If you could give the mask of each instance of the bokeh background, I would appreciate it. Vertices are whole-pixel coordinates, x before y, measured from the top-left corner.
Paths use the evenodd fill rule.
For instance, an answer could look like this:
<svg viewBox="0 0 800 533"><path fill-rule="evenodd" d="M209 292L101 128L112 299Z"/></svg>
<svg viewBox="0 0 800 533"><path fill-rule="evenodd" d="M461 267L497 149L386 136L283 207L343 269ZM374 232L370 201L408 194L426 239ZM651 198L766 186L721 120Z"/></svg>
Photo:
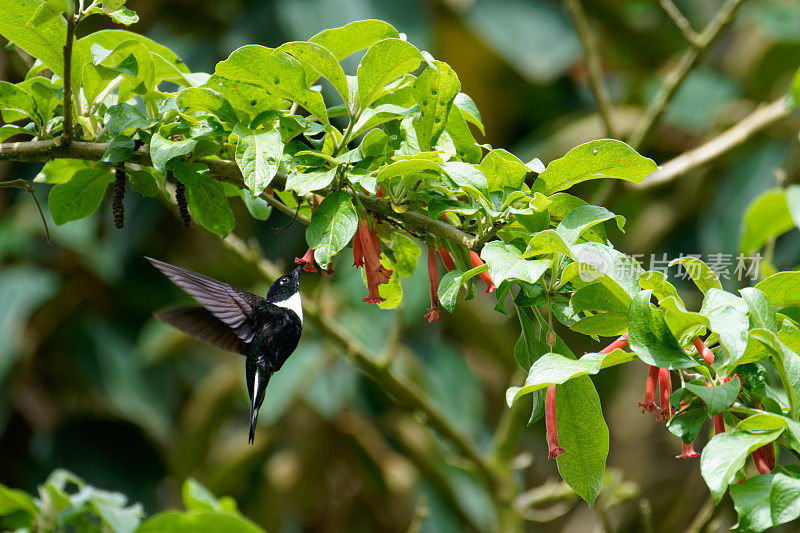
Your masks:
<svg viewBox="0 0 800 533"><path fill-rule="evenodd" d="M233 255L218 239L199 228L184 231L171 212L157 201L127 195L125 229L113 228L110 200L92 217L57 228L50 220L53 242L46 244L36 210L25 191L0 188L0 483L33 491L55 467L68 468L96 486L123 492L152 512L180 505L180 484L193 475L217 494L233 495L245 515L272 531L439 531L486 530L493 522L491 504L483 486L465 472L421 417L399 406L311 327L307 327L299 349L270 384L255 446L247 446L247 402L241 359L206 346L152 320L153 310L188 299L142 258L152 255L263 294L268 284L251 264ZM193 70L209 72L236 47L251 43L273 46L356 20L378 17L395 25L414 44L453 66L483 115L487 144L508 149L526 161L535 156L548 163L579 143L606 135L588 85L582 45L561 2L544 0L217 0L128 0L141 19L132 29L174 49ZM485 294L430 325L421 320L428 302L423 260L416 276L405 280L405 304L395 312L360 303L366 290L347 257L341 257L333 277L304 276L303 283L324 310L376 352L391 355L406 377L424 389L454 424L486 448L505 409L504 390L519 375L512 351L520 332L517 320L491 311L493 297ZM595 376L612 437L606 488L594 510L563 493L554 462L548 461L542 422L525 429L514 460L520 485L553 495L527 511L530 531L676 531L688 528L709 497L696 460L674 460L681 443L637 407L648 369L642 364L629 364ZM627 217L626 233L611 230L610 237L621 251L659 255L737 253L743 212L760 191L800 179L797 116L775 123L723 157L659 187L645 190L588 183L571 192ZM785 93L800 62L800 2L792 0L748 0L683 84L641 151L661 163L715 136L757 108ZM583 3L598 41L618 138L627 138L662 79L688 44L655 0L594 0ZM239 210L235 233L284 268L306 250L302 225L278 231L289 219L278 212L261 224ZM800 264L800 232L794 230L777 240L773 261L780 270ZM723 2L718 0L676 1L696 30L701 29ZM19 82L27 68L21 55L4 49L0 51L0 79ZM0 164L1 179L34 178L41 164ZM565 338L576 354L601 347L564 331ZM736 521L727 501L712 528L727 529ZM94 16L83 23L78 35L111 25L108 19ZM691 308L699 295L685 282L682 294ZM49 186L36 184L38 198L45 204Z"/></svg>

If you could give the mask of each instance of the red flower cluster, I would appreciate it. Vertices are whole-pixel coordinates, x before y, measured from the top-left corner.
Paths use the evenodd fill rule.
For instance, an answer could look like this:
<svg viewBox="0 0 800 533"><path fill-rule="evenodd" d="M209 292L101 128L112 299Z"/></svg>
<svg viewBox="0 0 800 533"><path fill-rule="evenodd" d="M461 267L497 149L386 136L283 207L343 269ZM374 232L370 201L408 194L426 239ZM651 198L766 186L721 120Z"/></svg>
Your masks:
<svg viewBox="0 0 800 533"><path fill-rule="evenodd" d="M427 265L429 277L429 292L431 301L431 305L424 317L429 323L439 319L440 313L439 309L438 288L438 266L435 248L428 246L427 251Z"/></svg>
<svg viewBox="0 0 800 533"><path fill-rule="evenodd" d="M366 303L378 303L386 300L380 296L378 286L388 283L393 272L380 264L380 239L370 227L366 219L360 218L355 236L353 240L354 264L357 268L361 266L365 267L368 291L368 296L361 300Z"/></svg>
<svg viewBox="0 0 800 533"><path fill-rule="evenodd" d="M315 249L309 248L302 258L295 258L294 262L302 267L305 271L314 273L318 272L315 266ZM310 205L312 212L322 201L322 197L318 195L315 195L316 200L316 204L312 203ZM333 273L333 265L329 264L328 268L324 269L323 273L329 275Z"/></svg>

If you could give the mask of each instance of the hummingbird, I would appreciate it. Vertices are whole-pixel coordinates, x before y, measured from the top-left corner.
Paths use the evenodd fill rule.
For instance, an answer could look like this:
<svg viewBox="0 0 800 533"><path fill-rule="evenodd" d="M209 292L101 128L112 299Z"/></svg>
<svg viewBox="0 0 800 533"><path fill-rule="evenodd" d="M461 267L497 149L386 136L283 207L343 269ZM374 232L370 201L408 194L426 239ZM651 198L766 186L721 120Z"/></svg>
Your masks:
<svg viewBox="0 0 800 533"><path fill-rule="evenodd" d="M265 298L197 273L146 256L150 263L202 305L168 307L155 313L156 318L202 341L228 351L245 355L245 378L250 401L249 443L253 445L258 414L263 403L267 386L272 375L279 370L296 348L301 336L303 321L302 305L299 290L299 279L300 267L277 279L269 288Z"/></svg>

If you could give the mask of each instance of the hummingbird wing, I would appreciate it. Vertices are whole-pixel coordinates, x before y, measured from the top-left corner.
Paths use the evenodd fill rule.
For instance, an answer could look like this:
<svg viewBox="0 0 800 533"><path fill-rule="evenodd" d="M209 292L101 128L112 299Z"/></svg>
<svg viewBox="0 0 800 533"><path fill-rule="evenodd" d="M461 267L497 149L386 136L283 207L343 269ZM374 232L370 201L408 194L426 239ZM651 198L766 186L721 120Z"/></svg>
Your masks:
<svg viewBox="0 0 800 533"><path fill-rule="evenodd" d="M147 257L150 262L176 284L199 302L215 317L234 331L237 337L246 343L251 341L255 332L255 325L252 319L254 314L254 308L261 298L256 295L186 269Z"/></svg>
<svg viewBox="0 0 800 533"><path fill-rule="evenodd" d="M156 318L202 341L227 351L242 354L246 343L226 324L220 320L204 307L198 306L176 306L163 309L155 313Z"/></svg>

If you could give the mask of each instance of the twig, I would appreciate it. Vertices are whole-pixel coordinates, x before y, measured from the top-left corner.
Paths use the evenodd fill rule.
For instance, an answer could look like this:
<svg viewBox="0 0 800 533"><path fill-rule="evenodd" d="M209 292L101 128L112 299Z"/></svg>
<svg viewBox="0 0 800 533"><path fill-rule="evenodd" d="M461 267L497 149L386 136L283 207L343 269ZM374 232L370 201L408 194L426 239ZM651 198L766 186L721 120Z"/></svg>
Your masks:
<svg viewBox="0 0 800 533"><path fill-rule="evenodd" d="M597 41L591 29L581 0L565 0L565 4L571 15L586 55L586 62L589 85L596 100L602 121L606 130L606 135L613 138L615 135L612 120L612 110L609 96L604 83L600 58Z"/></svg>
<svg viewBox="0 0 800 533"><path fill-rule="evenodd" d="M658 186L673 180L691 170L716 158L747 140L747 139L767 126L790 115L791 111L787 104L785 97L781 97L776 100L759 108L730 128L697 148L687 151L663 164L660 169L650 174L641 182L632 186L633 188L646 189Z"/></svg>
<svg viewBox="0 0 800 533"><path fill-rule="evenodd" d="M75 28L78 19L75 15L68 13L67 18L66 42L63 48L64 67L63 78L63 132L59 140L61 146L66 147L73 141L74 135L74 129L72 113L72 80L71 63L74 35Z"/></svg>
<svg viewBox="0 0 800 533"><path fill-rule="evenodd" d="M698 46L700 42L700 35L694 30L688 20L674 3L670 0L660 0L660 4L669 17L671 18L688 42L694 46Z"/></svg>
<svg viewBox="0 0 800 533"><path fill-rule="evenodd" d="M463 231L443 221L431 219L428 215L409 209L401 213L396 212L392 209L390 200L357 192L357 197L367 209L389 221L399 221L403 227L426 232L476 251L479 241L477 237ZM45 161L56 158L69 158L99 161L110 143L98 143L75 141L62 148L58 140L46 140L9 143L0 143L0 160L25 161ZM242 174L235 162L229 160L202 158L197 161L208 165L211 178L230 183L240 188L244 188ZM128 162L146 166L152 166L148 147L143 146L133 153ZM278 210L290 216L294 216L294 210L267 193L262 193L261 197ZM277 174L273 182L279 187L284 187L287 177L283 174ZM297 220L307 225L311 222L307 217L300 215Z"/></svg>
<svg viewBox="0 0 800 533"><path fill-rule="evenodd" d="M628 142L634 149L638 149L664 111L675 92L708 47L731 21L736 10L744 0L727 0L701 33L696 43L692 43L692 47L685 52L678 62L665 77L658 91L631 135Z"/></svg>
<svg viewBox="0 0 800 533"><path fill-rule="evenodd" d="M50 243L50 235L48 226L41 207L35 194L35 190L33 188L26 180L21 179L17 179L3 182L0 182L0 188L6 187L11 188L24 188L30 194L33 199L41 218L45 231L47 243Z"/></svg>

